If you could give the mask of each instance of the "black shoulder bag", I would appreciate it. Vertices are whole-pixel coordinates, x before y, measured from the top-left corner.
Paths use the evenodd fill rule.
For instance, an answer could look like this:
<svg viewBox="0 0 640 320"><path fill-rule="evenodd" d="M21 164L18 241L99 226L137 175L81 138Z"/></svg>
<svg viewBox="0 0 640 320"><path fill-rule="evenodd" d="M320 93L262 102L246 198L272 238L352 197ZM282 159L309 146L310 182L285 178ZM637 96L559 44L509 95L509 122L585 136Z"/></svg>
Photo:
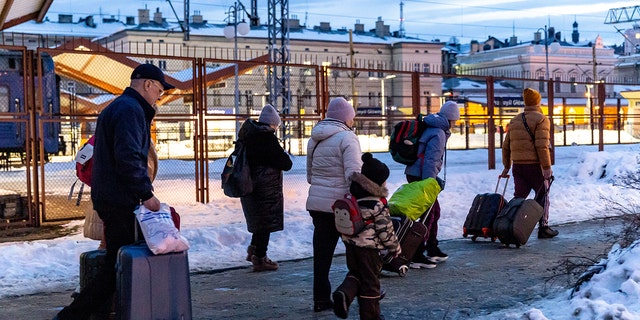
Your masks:
<svg viewBox="0 0 640 320"><path fill-rule="evenodd" d="M534 147L535 145L535 136L532 132L526 121L526 118L524 112L520 115L522 115L522 118L524 126L531 138L534 143Z"/></svg>

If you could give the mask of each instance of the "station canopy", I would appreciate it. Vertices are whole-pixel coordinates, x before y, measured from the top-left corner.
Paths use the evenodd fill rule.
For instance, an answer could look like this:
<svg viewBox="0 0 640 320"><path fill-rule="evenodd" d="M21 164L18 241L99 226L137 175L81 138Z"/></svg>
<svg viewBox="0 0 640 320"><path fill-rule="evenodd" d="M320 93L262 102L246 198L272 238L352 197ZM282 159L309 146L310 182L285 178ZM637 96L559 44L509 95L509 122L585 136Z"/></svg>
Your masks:
<svg viewBox="0 0 640 320"><path fill-rule="evenodd" d="M113 98L122 93L129 84L129 78L134 68L138 66L141 62L132 59L122 54L115 53L95 42L85 39L75 39L61 45L54 50L48 51L53 57L56 74L93 86L103 91ZM158 104L160 105L193 93L194 80L194 69L186 69L165 74L165 80L176 87L162 97ZM205 82L208 87L224 81L235 76L234 64L230 63L216 68L206 68ZM239 74L243 74L256 67L256 63L261 64L268 62L268 55L264 55L245 62L238 63ZM77 110L83 113L94 114L98 113L110 102L100 98L98 103L92 105L90 100L84 101L84 107Z"/></svg>
<svg viewBox="0 0 640 320"><path fill-rule="evenodd" d="M54 0L0 0L1 9L0 14L0 31L20 24L27 21L34 20L37 22L42 22L46 13Z"/></svg>

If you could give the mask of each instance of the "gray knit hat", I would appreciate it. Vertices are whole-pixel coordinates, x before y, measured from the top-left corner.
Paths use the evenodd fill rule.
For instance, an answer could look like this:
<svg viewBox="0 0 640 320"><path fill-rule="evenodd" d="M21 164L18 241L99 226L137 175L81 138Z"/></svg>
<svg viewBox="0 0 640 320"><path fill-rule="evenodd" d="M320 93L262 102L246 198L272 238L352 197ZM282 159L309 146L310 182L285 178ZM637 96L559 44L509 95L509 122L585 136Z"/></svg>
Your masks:
<svg viewBox="0 0 640 320"><path fill-rule="evenodd" d="M275 108L272 105L268 104L263 107L263 108L260 115L258 120L259 122L271 125L278 126L281 124L281 120L279 115Z"/></svg>
<svg viewBox="0 0 640 320"><path fill-rule="evenodd" d="M439 113L450 121L456 121L460 119L460 111L458 106L456 102L450 100L441 106Z"/></svg>
<svg viewBox="0 0 640 320"><path fill-rule="evenodd" d="M355 116L355 112L353 107L345 98L339 97L331 100L328 106L328 109L326 114L327 118L337 119L346 122L352 120Z"/></svg>

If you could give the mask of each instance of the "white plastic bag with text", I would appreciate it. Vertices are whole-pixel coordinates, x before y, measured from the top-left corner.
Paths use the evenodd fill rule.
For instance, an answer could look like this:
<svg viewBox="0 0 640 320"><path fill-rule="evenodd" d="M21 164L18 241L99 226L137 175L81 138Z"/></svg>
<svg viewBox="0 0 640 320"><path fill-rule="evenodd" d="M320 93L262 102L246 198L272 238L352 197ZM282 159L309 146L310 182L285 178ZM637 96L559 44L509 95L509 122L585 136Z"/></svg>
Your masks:
<svg viewBox="0 0 640 320"><path fill-rule="evenodd" d="M171 216L170 207L167 203L162 203L159 211L151 211L141 204L134 212L139 223L144 237L149 248L154 254L162 254L174 252L181 252L189 249L189 244L187 240L175 226Z"/></svg>

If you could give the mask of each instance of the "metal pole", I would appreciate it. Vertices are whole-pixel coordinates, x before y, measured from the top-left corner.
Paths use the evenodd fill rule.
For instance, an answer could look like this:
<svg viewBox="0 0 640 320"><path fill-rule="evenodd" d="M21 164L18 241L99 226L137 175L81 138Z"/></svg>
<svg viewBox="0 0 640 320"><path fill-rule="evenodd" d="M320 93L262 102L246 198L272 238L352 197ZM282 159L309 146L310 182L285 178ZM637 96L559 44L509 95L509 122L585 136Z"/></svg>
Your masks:
<svg viewBox="0 0 640 320"><path fill-rule="evenodd" d="M382 97L381 104L381 115L383 119L382 126L382 136L385 137L386 135L386 116L385 118L386 111L386 107L385 86L385 78L381 78L381 99Z"/></svg>
<svg viewBox="0 0 640 320"><path fill-rule="evenodd" d="M238 3L234 1L233 13L234 17L234 112L236 116L236 135L238 134L240 127L239 119L237 118L239 113L239 85L238 72L239 74L238 65L238 47L237 40L238 32L237 34L238 20Z"/></svg>
<svg viewBox="0 0 640 320"><path fill-rule="evenodd" d="M547 27L546 24L544 28L545 34L545 54L546 72L546 80L550 80L549 71L548 49L548 34Z"/></svg>

